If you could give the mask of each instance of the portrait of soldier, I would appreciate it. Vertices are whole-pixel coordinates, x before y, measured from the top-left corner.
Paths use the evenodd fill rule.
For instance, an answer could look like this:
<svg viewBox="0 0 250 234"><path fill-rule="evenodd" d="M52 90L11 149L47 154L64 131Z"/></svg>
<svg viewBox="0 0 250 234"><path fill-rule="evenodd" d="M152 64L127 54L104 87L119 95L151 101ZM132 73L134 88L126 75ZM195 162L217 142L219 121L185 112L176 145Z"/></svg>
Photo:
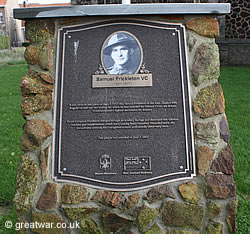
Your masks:
<svg viewBox="0 0 250 234"><path fill-rule="evenodd" d="M137 41L131 34L124 32L119 32L114 34L108 39L104 45L103 50L103 58L104 66L109 74L133 74L136 72L140 65L141 59L141 53L139 45Z"/></svg>

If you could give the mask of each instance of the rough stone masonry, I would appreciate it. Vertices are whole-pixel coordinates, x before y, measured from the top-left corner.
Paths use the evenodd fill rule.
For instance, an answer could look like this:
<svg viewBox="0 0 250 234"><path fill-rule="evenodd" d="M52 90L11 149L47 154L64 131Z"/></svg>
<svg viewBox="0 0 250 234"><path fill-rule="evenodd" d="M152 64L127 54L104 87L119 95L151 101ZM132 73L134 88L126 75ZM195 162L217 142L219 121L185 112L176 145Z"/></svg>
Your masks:
<svg viewBox="0 0 250 234"><path fill-rule="evenodd" d="M36 222L71 223L77 220L81 227L77 229L53 229L33 227L29 229L22 228L21 233L123 233L130 234L134 233L157 234L165 233L174 234L185 234L204 233L211 234L234 233L236 229L237 196L233 177L234 169L234 156L229 143L229 130L225 112L225 102L222 89L218 81L220 75L219 52L214 40L219 33L218 21L212 16L170 15L172 16L159 16L155 19L165 22L172 22L183 23L186 27L186 31L190 78L197 167L197 176L191 180L174 182L148 189L131 192L116 192L100 190L67 183L55 182L52 178L52 158L53 106L55 75L56 41L57 30L63 26L87 22L85 18L64 18L35 20L26 20L26 38L30 43L25 52L25 57L29 65L29 70L22 80L20 85L23 98L21 106L23 116L26 121L21 139L21 148L24 152L19 165L16 182L16 193L14 199L18 216L20 222Z"/></svg>

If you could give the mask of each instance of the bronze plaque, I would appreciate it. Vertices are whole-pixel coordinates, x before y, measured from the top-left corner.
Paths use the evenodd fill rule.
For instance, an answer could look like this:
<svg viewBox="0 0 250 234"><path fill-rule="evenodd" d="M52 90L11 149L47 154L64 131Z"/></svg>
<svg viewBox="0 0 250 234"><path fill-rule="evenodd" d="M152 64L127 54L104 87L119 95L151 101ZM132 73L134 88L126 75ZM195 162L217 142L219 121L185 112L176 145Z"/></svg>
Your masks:
<svg viewBox="0 0 250 234"><path fill-rule="evenodd" d="M74 182L97 188L126 191L144 188L167 182L192 178L195 174L194 150L190 101L185 35L184 25L127 19L98 22L82 25L60 28L58 35L57 72L55 103L55 131L54 135L53 160L54 179L58 181L65 181Z"/></svg>

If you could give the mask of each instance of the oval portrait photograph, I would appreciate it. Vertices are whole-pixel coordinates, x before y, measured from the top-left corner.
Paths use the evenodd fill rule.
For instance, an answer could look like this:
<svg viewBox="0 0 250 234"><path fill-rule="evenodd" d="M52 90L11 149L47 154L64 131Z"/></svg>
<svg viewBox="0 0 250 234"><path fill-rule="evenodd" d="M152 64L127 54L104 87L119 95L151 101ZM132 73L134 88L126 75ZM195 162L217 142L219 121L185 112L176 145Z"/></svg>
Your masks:
<svg viewBox="0 0 250 234"><path fill-rule="evenodd" d="M104 43L102 47L101 56L102 64L106 73L111 75L116 74L134 74L138 72L142 63L142 56L143 58L142 48L137 38L132 34L128 32L124 31L118 31L108 36Z"/></svg>

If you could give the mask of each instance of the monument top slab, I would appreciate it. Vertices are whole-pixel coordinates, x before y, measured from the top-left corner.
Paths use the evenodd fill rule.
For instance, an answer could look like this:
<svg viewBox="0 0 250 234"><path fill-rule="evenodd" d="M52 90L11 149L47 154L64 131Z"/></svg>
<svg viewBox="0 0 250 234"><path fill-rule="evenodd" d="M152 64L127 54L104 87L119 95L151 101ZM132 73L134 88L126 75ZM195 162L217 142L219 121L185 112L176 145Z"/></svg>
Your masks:
<svg viewBox="0 0 250 234"><path fill-rule="evenodd" d="M14 9L14 18L18 19L47 18L69 17L90 16L99 16L140 15L157 15L164 14L168 15L179 14L201 14L209 15L213 14L217 15L230 13L230 3L165 3L160 3L158 4L119 4L97 5L77 5L57 7L50 7L28 8L18 8Z"/></svg>

